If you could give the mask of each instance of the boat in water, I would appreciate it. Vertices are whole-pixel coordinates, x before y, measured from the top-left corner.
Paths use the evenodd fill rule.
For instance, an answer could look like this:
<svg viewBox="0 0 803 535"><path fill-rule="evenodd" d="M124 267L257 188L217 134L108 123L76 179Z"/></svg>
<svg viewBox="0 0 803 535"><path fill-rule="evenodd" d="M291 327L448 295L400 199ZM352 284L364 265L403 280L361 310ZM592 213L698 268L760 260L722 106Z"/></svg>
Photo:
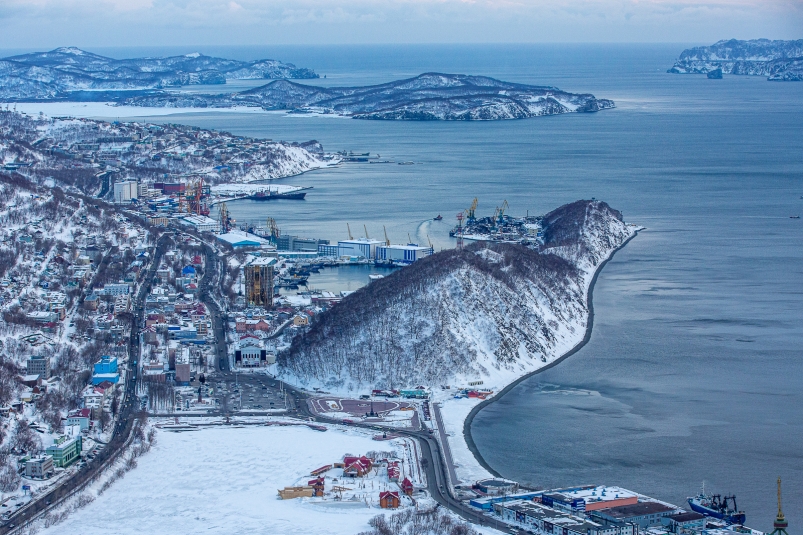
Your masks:
<svg viewBox="0 0 803 535"><path fill-rule="evenodd" d="M697 496L688 498L688 502L691 509L696 512L711 517L723 520L729 523L743 525L746 519L745 513L738 510L735 495L728 496L724 496L717 494L706 494L704 484L702 490Z"/></svg>
<svg viewBox="0 0 803 535"><path fill-rule="evenodd" d="M443 219L442 215L438 214L437 216L432 219L436 221L441 221Z"/></svg>
<svg viewBox="0 0 803 535"><path fill-rule="evenodd" d="M307 192L302 190L301 191L297 190L286 192L280 192L272 190L266 190L257 192L247 198L253 200L262 201L278 199L297 199L301 200L305 198Z"/></svg>

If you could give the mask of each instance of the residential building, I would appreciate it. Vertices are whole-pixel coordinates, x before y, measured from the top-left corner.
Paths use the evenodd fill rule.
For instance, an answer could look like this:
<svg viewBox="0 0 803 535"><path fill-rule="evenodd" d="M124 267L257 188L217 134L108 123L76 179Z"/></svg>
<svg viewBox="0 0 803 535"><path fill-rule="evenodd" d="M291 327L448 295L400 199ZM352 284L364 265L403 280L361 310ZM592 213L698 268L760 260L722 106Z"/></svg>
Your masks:
<svg viewBox="0 0 803 535"><path fill-rule="evenodd" d="M73 425L78 426L80 431L88 430L90 428L91 410L90 408L83 408L70 413L66 419L66 425L69 426Z"/></svg>
<svg viewBox="0 0 803 535"><path fill-rule="evenodd" d="M386 509L394 509L400 507L400 497L399 492L395 491L384 491L380 493L380 507Z"/></svg>
<svg viewBox="0 0 803 535"><path fill-rule="evenodd" d="M126 283L114 283L112 284L107 284L102 288L95 291L97 295L107 296L111 296L126 295L130 293L130 285Z"/></svg>
<svg viewBox="0 0 803 535"><path fill-rule="evenodd" d="M51 369L50 362L50 358L47 356L36 355L38 356L31 356L27 361L26 365L27 375L39 375L42 379L46 380L50 378Z"/></svg>
<svg viewBox="0 0 803 535"><path fill-rule="evenodd" d="M54 470L53 458L49 455L43 455L28 460L25 464L25 475L30 478L43 479L49 476Z"/></svg>
<svg viewBox="0 0 803 535"><path fill-rule="evenodd" d="M269 308L273 306L274 285L273 283L276 258L257 257L243 267L244 275L246 286L246 300L248 305Z"/></svg>

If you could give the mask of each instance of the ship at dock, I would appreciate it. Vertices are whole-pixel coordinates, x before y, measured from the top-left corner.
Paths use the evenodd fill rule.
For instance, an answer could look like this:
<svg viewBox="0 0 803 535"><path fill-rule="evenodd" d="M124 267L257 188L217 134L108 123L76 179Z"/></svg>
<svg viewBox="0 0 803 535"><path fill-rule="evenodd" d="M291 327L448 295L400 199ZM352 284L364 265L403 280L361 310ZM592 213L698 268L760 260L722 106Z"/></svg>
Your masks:
<svg viewBox="0 0 803 535"><path fill-rule="evenodd" d="M735 524L744 525L746 518L745 512L738 510L735 495L728 496L724 496L717 494L706 494L704 485L700 493L696 496L688 498L688 504L693 511L707 516L723 520L731 524Z"/></svg>

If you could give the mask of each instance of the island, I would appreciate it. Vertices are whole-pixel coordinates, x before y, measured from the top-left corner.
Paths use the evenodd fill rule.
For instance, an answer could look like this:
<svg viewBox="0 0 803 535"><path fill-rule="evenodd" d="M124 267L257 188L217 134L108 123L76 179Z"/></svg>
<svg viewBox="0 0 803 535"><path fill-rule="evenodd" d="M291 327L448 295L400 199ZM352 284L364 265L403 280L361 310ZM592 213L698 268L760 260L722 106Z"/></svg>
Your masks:
<svg viewBox="0 0 803 535"><path fill-rule="evenodd" d="M732 39L720 41L710 46L697 47L684 50L673 66L667 72L675 74L712 74L709 78L721 78L722 74L764 76L771 81L803 81L803 39L790 41L762 39L750 40L740 40Z"/></svg>
<svg viewBox="0 0 803 535"><path fill-rule="evenodd" d="M163 93L136 96L123 100L122 104L135 106L184 108L193 107L227 108L239 106L254 106L269 110L282 110L298 113L334 114L359 119L398 120L484 120L517 119L574 112L593 112L614 107L614 101L599 99L590 94L572 94L550 86L535 86L501 81L488 77L457 74L425 73L415 77L372 86L358 87L329 87L309 86L280 79L260 87L228 95L211 95Z"/></svg>
<svg viewBox="0 0 803 535"><path fill-rule="evenodd" d="M276 60L266 59L251 61L239 61L208 56L195 52L179 56L114 59L89 52L73 47L61 47L48 52L39 52L13 56L0 59L0 99L8 101L42 100L85 101L109 97L98 90L121 91L159 89L201 84L224 84L229 80L264 79L310 79L320 77L314 71Z"/></svg>

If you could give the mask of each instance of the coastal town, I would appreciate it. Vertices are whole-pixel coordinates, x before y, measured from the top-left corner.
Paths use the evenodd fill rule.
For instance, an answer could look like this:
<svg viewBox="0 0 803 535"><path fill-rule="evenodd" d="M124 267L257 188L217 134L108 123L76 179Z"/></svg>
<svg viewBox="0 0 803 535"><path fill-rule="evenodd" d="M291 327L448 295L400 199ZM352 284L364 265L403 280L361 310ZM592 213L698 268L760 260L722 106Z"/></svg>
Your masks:
<svg viewBox="0 0 803 535"><path fill-rule="evenodd" d="M504 335L518 356L518 342L536 357L514 368L409 379L399 370L396 382L363 380L356 372L341 381L327 380L306 368L336 366L308 348L320 327L353 302L366 307L371 297L437 256L431 243L400 243L348 234L336 241L283 234L276 221L234 222L226 202L305 194L303 187L267 185L266 180L339 164L342 156L325 154L319 144L285 144L181 126L30 117L7 110L0 112L0 222L0 329L2 381L0 392L0 534L57 526L62 512L88 505L125 474L161 435L203 442L205 434L222 429L246 433L258 428L279 438L300 433L313 453L280 459L281 488L260 489L273 512L300 502L309 506L313 516L354 509L371 515L372 528L383 523L372 515L411 512L434 520L445 514L467 530L545 535L759 535L733 497L704 491L677 505L605 482L547 489L502 478L482 467L462 434L468 414L523 376L536 372L580 343L587 326L554 314L545 340L523 335L524 321ZM507 200L491 216L479 217L476 200L455 218L456 256L467 248L493 269L506 264L509 251L541 251L575 209L605 222L587 231L613 235L592 237L582 250L596 249L594 261L581 257L569 272L579 274L567 283L584 300L604 263L640 231L595 199L567 209L560 217L509 215ZM308 288L309 278L323 269L346 270L365 265L387 267L388 276L372 275L358 292ZM778 481L779 509L776 526L784 526ZM354 339L352 355L367 342ZM346 331L337 325L320 337ZM587 314L584 301L576 310Z"/></svg>

